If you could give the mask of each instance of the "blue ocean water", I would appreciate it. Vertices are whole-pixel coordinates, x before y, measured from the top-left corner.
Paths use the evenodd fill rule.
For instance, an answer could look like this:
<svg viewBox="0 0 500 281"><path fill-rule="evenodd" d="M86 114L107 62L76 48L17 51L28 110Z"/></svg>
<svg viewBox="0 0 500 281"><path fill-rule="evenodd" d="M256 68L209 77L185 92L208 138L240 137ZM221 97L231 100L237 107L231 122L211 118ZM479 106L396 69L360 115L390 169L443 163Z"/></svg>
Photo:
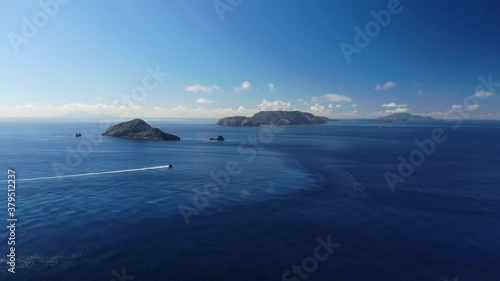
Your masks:
<svg viewBox="0 0 500 281"><path fill-rule="evenodd" d="M438 121L382 124L366 121L345 121L323 125L281 127L276 132L268 128L219 127L209 123L154 120L150 124L182 138L180 142L103 138L98 138L99 122L31 122L19 120L0 120L0 174L0 185L6 192L0 192L0 218L5 218L0 237L1 280L366 280L484 280L500 280L500 121L464 121L459 128L453 129L452 124ZM435 128L441 128L446 134L446 141L435 146L435 151L392 191L383 175L388 171L398 175L398 155L408 159L410 153L418 149L414 141L430 139ZM7 168L15 169L17 178L16 274L7 272ZM313 269L293 274L293 265L302 266L319 245L318 238L341 244L325 261L317 261ZM175 166L171 169L164 169L28 181L34 178L113 171L160 166L171 163ZM187 224L178 207L193 212ZM207 139L220 135L225 136L226 142L214 142ZM227 184L219 187L211 174ZM84 138L74 138L76 132L84 133ZM229 175L228 170L240 171Z"/></svg>

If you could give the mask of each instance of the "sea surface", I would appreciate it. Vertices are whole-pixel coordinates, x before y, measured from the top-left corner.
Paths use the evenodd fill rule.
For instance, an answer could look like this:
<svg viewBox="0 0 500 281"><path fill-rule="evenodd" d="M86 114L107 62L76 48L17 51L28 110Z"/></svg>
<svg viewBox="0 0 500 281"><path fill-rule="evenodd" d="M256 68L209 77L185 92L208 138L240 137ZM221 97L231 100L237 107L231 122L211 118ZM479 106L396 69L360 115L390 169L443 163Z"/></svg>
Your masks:
<svg viewBox="0 0 500 281"><path fill-rule="evenodd" d="M345 121L321 125L251 128L215 126L211 121L147 120L154 126L181 137L182 141L176 142L98 137L103 128L98 122L0 120L0 185L0 267L0 280L115 281L206 280L256 280L424 281L429 280L500 281L500 121L464 121L457 127L443 121L381 124L369 121ZM8 273L7 171L10 167L16 174L16 274ZM401 159L415 162L412 172L397 172ZM386 179L388 173L402 178L391 188ZM335 243L335 251L327 252L320 241ZM172 169L129 170L161 166L173 163ZM415 144L428 139L427 155ZM436 132L441 132L440 143L429 144ZM225 142L208 141L220 135L224 136ZM321 250L322 260L316 258L317 249ZM82 139L74 137L77 132L83 133Z"/></svg>

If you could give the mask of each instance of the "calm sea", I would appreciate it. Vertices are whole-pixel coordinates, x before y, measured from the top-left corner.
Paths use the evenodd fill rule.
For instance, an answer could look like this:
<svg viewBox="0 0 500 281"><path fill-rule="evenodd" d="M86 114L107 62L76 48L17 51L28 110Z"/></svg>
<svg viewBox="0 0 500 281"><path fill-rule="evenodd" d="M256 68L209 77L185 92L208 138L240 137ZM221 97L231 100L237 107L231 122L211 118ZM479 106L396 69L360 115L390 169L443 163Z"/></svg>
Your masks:
<svg viewBox="0 0 500 281"><path fill-rule="evenodd" d="M210 123L152 120L151 124L182 138L180 142L98 138L99 124L95 122L33 122L18 120L0 120L0 188L0 242L1 280L84 280L101 281L148 280L338 280L423 281L427 280L500 281L500 121L465 121L457 129L444 122L414 122L383 124L366 121L346 121L324 125L259 128L219 127ZM8 273L7 172L8 167L16 172L16 274ZM437 127L444 135L445 141L428 146L428 156L414 142L431 139ZM401 177L391 190L384 175L388 172ZM419 165L407 164L402 174L397 171L402 158ZM129 170L161 166L173 163L172 169ZM335 251L323 248L321 241L336 243ZM224 135L226 142L214 142L207 139ZM73 137L76 132L83 133L82 139ZM317 248L323 257L318 261Z"/></svg>

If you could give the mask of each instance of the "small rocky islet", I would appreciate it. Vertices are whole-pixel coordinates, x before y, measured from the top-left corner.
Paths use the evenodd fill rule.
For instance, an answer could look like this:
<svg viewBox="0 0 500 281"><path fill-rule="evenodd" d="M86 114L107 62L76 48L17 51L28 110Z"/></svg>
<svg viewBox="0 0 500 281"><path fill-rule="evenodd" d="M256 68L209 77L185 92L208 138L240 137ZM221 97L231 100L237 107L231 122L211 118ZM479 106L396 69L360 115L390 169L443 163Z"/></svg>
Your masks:
<svg viewBox="0 0 500 281"><path fill-rule="evenodd" d="M216 138L210 138L210 140L215 141L224 141L225 140L223 136L219 136Z"/></svg>
<svg viewBox="0 0 500 281"><path fill-rule="evenodd" d="M133 120L125 122L120 123L113 126L106 130L102 135L104 136L126 138L163 140L172 141L177 141L182 140L177 136L172 134L166 133L159 129L151 126L142 119L133 119Z"/></svg>

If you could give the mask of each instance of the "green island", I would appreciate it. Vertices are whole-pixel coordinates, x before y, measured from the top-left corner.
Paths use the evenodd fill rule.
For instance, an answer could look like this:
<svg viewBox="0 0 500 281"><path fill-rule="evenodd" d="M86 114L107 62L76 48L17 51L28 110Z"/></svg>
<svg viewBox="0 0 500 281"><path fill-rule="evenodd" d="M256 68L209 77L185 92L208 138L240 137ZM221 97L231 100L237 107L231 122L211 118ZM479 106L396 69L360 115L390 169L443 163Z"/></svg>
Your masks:
<svg viewBox="0 0 500 281"><path fill-rule="evenodd" d="M102 134L104 136L126 138L145 139L163 140L172 141L179 141L180 137L167 133L166 133L159 129L151 126L142 119L133 119L133 120L125 122L120 123L112 126Z"/></svg>
<svg viewBox="0 0 500 281"><path fill-rule="evenodd" d="M325 124L328 122L334 122L338 120L330 119L327 117L316 116L310 113L303 112L297 111L260 111L251 117L239 116L228 117L222 118L217 122L217 125L222 126L244 126L251 127L265 125L296 125L319 124Z"/></svg>

